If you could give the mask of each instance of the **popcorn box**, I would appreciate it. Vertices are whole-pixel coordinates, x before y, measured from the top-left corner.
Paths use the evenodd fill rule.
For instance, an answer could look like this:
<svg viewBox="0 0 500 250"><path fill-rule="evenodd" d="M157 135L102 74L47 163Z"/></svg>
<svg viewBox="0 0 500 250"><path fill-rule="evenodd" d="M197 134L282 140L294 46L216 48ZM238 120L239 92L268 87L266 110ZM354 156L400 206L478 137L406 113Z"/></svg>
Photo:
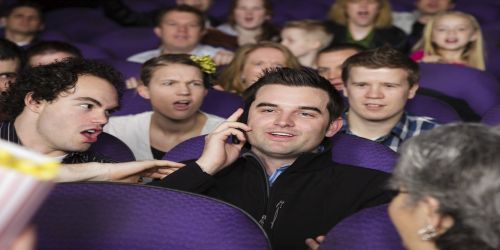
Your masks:
<svg viewBox="0 0 500 250"><path fill-rule="evenodd" d="M24 228L50 191L54 187L53 179L56 177L59 166L59 162L41 154L30 151L16 144L0 140L0 249L6 249Z"/></svg>

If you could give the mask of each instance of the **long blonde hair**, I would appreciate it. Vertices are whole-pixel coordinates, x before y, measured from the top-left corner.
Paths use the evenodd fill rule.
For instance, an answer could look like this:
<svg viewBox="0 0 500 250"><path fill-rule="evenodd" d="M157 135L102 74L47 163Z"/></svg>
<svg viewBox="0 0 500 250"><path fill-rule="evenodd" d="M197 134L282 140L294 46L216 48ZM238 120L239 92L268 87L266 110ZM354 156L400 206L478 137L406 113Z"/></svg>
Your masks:
<svg viewBox="0 0 500 250"><path fill-rule="evenodd" d="M379 4L378 14L375 20L375 24L374 24L376 28L387 28L392 26L392 12L390 4L388 0L377 0ZM328 16L330 20L342 25L347 25L348 18L346 12L346 7L347 3L352 0L336 0L334 4L331 7Z"/></svg>
<svg viewBox="0 0 500 250"><path fill-rule="evenodd" d="M422 38L419 43L415 46L414 50L417 49L423 49L425 55L439 55L436 46L432 41L432 32L435 26L436 21L440 18L447 16L456 16L461 17L468 20L473 29L476 34L476 38L474 41L470 41L466 46L465 50L463 51L462 58L466 62L468 66L476 68L480 70L485 70L485 64L484 43L482 34L480 26L476 19L472 15L468 14L458 11L448 11L436 15L427 23L424 29Z"/></svg>
<svg viewBox="0 0 500 250"><path fill-rule="evenodd" d="M272 42L265 41L254 44L247 44L241 47L236 51L234 56L232 60L228 66L222 71L218 78L216 82L221 85L227 91L233 91L241 94L248 86L243 82L241 78L242 72L246 62L248 55L252 52L260 48L271 48L276 49L282 52L286 59L285 67L293 68L297 69L300 68L300 64L296 58L287 48L282 45L278 43Z"/></svg>

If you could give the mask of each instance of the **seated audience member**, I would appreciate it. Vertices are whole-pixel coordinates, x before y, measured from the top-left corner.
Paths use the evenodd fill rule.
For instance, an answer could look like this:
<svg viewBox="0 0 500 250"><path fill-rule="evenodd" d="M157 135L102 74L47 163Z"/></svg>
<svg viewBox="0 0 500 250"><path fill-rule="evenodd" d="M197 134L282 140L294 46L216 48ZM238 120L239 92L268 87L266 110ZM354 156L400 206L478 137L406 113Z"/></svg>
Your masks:
<svg viewBox="0 0 500 250"><path fill-rule="evenodd" d="M422 40L416 46L417 50L411 55L412 59L423 62L438 63L461 64L481 70L485 70L485 64L484 45L483 38L480 26L476 19L472 15L456 11L451 11L438 14L426 24Z"/></svg>
<svg viewBox="0 0 500 250"><path fill-rule="evenodd" d="M233 56L232 52L220 48L216 48L206 45L200 44L200 41L205 31L204 16L202 12L195 8L187 5L180 5L165 9L159 13L157 23L154 32L161 40L161 44L160 48L143 52L130 56L127 60L132 62L143 63L151 58L156 57L162 54L178 54L183 53L201 56L207 55L213 58L217 65L223 65L229 63Z"/></svg>
<svg viewBox="0 0 500 250"><path fill-rule="evenodd" d="M335 37L333 44L348 43L354 43L370 49L382 46L388 44L397 49L406 53L409 49L406 35L403 31L396 27L392 26L391 11L389 0L337 0L332 6L329 15L330 21L327 23Z"/></svg>
<svg viewBox="0 0 500 250"><path fill-rule="evenodd" d="M434 249L444 250L449 249L457 250L474 249L489 250L500 249L500 211L499 207L500 193L500 146L500 128L468 123L446 125L412 138L403 144L401 157L396 167L390 184L398 193L389 206L389 214L407 249L417 249L421 250Z"/></svg>
<svg viewBox="0 0 500 250"><path fill-rule="evenodd" d="M299 21L292 21L286 23L281 32L281 37L282 39L281 44L287 47L294 55L298 59L302 66L308 67L316 69L317 68L316 59L318 52L326 47L331 43L333 36L326 27L323 22L314 20L303 20Z"/></svg>
<svg viewBox="0 0 500 250"><path fill-rule="evenodd" d="M317 70L319 74L329 80L332 85L339 91L343 91L344 85L341 75L342 69L342 65L347 58L364 50L364 48L358 45L352 44L346 44L325 48L319 52L316 60Z"/></svg>
<svg viewBox="0 0 500 250"><path fill-rule="evenodd" d="M342 98L329 82L311 69L274 68L266 71L264 75L245 92L245 110L238 110L213 132L207 136L204 151L199 159L188 162L186 166L154 184L203 194L218 198L240 207L257 220L267 233L274 249L306 249L305 239L325 233L343 218L361 209L387 202L388 198L383 188L386 182L388 174L376 170L334 163L331 159L331 137L341 128ZM236 137L239 142L228 143L230 137Z"/></svg>
<svg viewBox="0 0 500 250"><path fill-rule="evenodd" d="M37 3L26 1L19 1L8 8L4 18L2 18L2 22L5 24L3 37L6 39L11 41L23 48L28 47L35 42L37 33L43 29L43 15L41 7Z"/></svg>
<svg viewBox="0 0 500 250"><path fill-rule="evenodd" d="M351 134L378 142L389 147L396 152L403 141L424 131L438 126L432 118L415 116L406 113L404 108L408 99L412 99L415 95L418 88L419 72L418 64L402 53L389 47L381 47L381 48L364 51L352 56L345 61L342 68L342 78L345 85L343 93L348 98L349 108L345 113L344 122L341 132Z"/></svg>
<svg viewBox="0 0 500 250"><path fill-rule="evenodd" d="M236 51L233 59L229 65L222 71L217 80L218 84L222 85L224 90L234 92L240 94L257 80L266 68L287 67L297 69L301 67L298 61L288 49L279 43L269 42L261 42L256 44L248 44L240 48Z"/></svg>
<svg viewBox="0 0 500 250"><path fill-rule="evenodd" d="M454 6L454 0L416 0L415 3L416 9L411 12L393 12L392 16L393 18L393 25L403 30L409 37L410 44L412 45L421 39L423 33L424 27L431 18L435 15L442 12L452 9Z"/></svg>
<svg viewBox="0 0 500 250"><path fill-rule="evenodd" d="M270 21L272 13L272 8L270 0L234 0L231 2L230 13L228 22L217 27L217 29L229 35L237 37L238 45L241 46L250 43L256 43L262 41L276 41L279 37L279 31L272 25Z"/></svg>
<svg viewBox="0 0 500 250"><path fill-rule="evenodd" d="M32 46L26 50L26 57L28 66L32 67L49 64L54 62L61 61L67 58L81 58L83 57L79 49L72 45L68 43L59 41L43 41L45 42L40 42Z"/></svg>
<svg viewBox="0 0 500 250"><path fill-rule="evenodd" d="M0 92L6 91L10 83L14 82L18 73L22 67L23 57L23 52L17 45L10 41L5 39L0 38Z"/></svg>
<svg viewBox="0 0 500 250"><path fill-rule="evenodd" d="M64 164L58 176L58 181L103 180L123 180L136 181L142 175L163 177L168 169L154 170L159 167L180 166L176 163L165 161L155 161L133 162L118 164L112 164L105 158L87 150L97 139L108 119L109 114L118 107L119 94L122 83L119 73L110 67L96 62L80 59L72 59L67 61L31 68L19 75L16 81L0 98L0 103L11 121L0 123L0 138L23 146L27 148L60 160ZM148 170L152 172L143 172Z"/></svg>
<svg viewBox="0 0 500 250"><path fill-rule="evenodd" d="M209 57L204 58L182 54L168 54L151 59L144 63L141 72L141 79L144 84L138 87L138 91L141 96L151 101L153 110L135 115L112 117L103 130L117 137L128 145L137 160L162 159L165 153L181 142L196 136L211 132L225 119L199 111L208 90L211 86L210 75L215 73L215 66Z"/></svg>

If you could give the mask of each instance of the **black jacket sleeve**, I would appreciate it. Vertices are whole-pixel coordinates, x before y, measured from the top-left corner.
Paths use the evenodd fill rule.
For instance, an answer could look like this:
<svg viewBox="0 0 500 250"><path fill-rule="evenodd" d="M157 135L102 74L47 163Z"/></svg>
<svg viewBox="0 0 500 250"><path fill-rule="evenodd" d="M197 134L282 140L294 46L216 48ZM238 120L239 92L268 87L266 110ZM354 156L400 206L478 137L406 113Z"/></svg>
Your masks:
<svg viewBox="0 0 500 250"><path fill-rule="evenodd" d="M198 164L194 161L186 162L186 165L173 173L169 175L160 181L154 181L148 184L155 186L158 186L181 190L196 193L203 194L207 194L208 192L215 183L215 179L210 175L202 171Z"/></svg>

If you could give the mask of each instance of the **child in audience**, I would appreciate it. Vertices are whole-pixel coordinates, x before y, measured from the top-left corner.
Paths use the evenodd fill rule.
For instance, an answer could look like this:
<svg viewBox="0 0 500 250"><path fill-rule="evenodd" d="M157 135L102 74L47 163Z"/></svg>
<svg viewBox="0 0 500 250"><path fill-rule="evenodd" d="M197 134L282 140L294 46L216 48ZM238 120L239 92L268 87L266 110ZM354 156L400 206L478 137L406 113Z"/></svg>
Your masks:
<svg viewBox="0 0 500 250"><path fill-rule="evenodd" d="M333 44L352 43L357 44L369 49L379 47L388 43L392 47L406 53L409 49L406 35L404 31L392 25L391 10L390 4L388 0L337 0L332 6L329 15L330 21L327 23L335 37Z"/></svg>
<svg viewBox="0 0 500 250"><path fill-rule="evenodd" d="M302 20L298 21L291 21L286 23L281 32L281 37L282 39L281 44L287 47L297 58L302 66L313 68L317 68L316 62L316 58L320 50L328 46L331 42L333 38L333 34L329 32L323 22L314 20Z"/></svg>
<svg viewBox="0 0 500 250"><path fill-rule="evenodd" d="M285 47L279 43L271 42L262 42L255 44L248 44L240 48L236 51L233 59L220 75L217 81L222 87L225 90L240 94L258 79L266 68L287 67L296 69L300 68L300 64L293 54Z"/></svg>
<svg viewBox="0 0 500 250"><path fill-rule="evenodd" d="M462 12L454 11L441 13L437 15L426 25L422 39L416 47L417 49L411 56L415 61L444 63L457 64L461 64L481 70L485 70L485 64L483 42L482 33L479 25L476 19L471 15Z"/></svg>
<svg viewBox="0 0 500 250"><path fill-rule="evenodd" d="M218 26L217 29L227 34L237 37L238 43L241 46L250 43L256 43L260 41L272 41L277 40L279 34L277 30L270 22L272 12L271 3L269 0L233 0L231 6L230 11L229 22Z"/></svg>
<svg viewBox="0 0 500 250"><path fill-rule="evenodd" d="M150 59L143 64L141 71L141 80L145 84L138 87L138 91L141 96L151 101L154 110L134 115L115 117L111 117L108 124L104 127L104 131L117 137L129 146L137 160L161 159L165 153L181 142L190 138L210 132L225 119L199 111L210 84L210 75L215 72L215 65L208 56L201 57L184 54L168 54Z"/></svg>

